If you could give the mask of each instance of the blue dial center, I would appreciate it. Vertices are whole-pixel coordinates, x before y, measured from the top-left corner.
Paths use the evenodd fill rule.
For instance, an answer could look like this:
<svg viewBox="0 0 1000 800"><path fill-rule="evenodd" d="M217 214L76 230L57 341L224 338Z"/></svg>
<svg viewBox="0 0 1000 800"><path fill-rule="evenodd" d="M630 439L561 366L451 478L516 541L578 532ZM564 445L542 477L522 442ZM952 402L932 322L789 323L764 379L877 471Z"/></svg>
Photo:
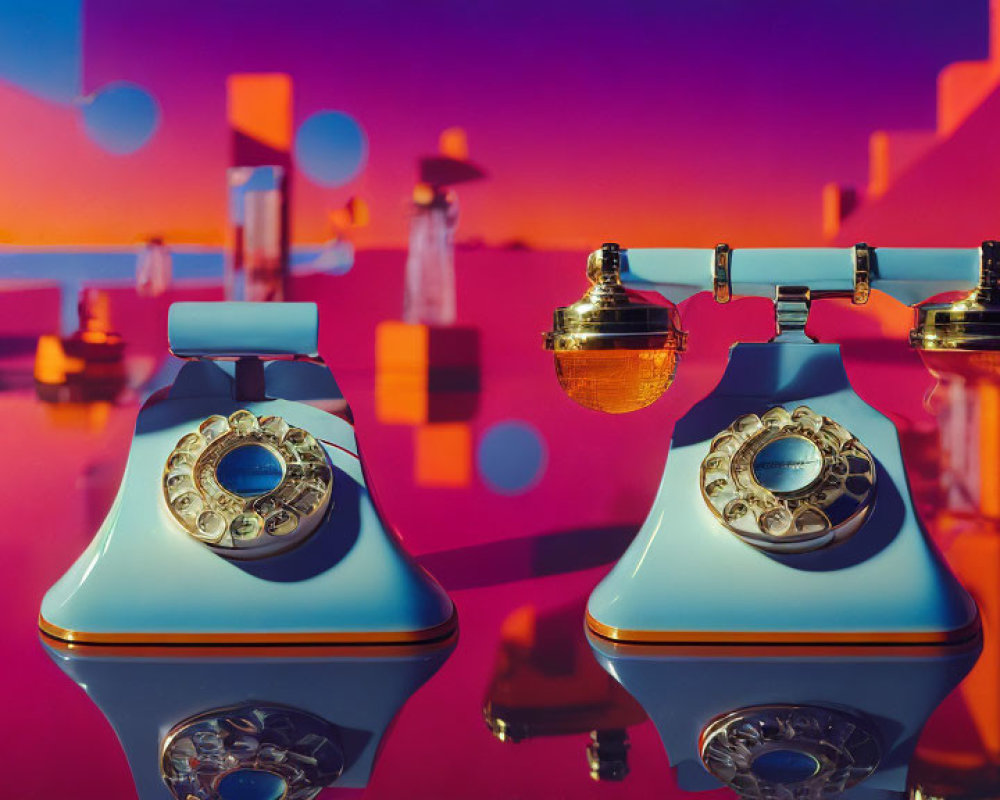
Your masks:
<svg viewBox="0 0 1000 800"><path fill-rule="evenodd" d="M265 494L273 490L280 484L284 474L283 464L270 449L256 444L246 444L231 450L221 458L216 468L216 477L222 487L228 491L241 497L253 497Z"/></svg>
<svg viewBox="0 0 1000 800"><path fill-rule="evenodd" d="M809 486L819 477L823 466L823 457L818 447L810 440L797 435L779 437L764 446L754 457L752 468L756 481L767 490L777 493L785 493L796 492Z"/></svg>
<svg viewBox="0 0 1000 800"><path fill-rule="evenodd" d="M244 769L232 772L224 776L219 782L217 788L218 797L222 800L280 800L285 797L288 788L285 780L281 777L270 772L259 770Z"/></svg>
<svg viewBox="0 0 1000 800"><path fill-rule="evenodd" d="M751 766L752 772L760 778L770 783L785 784L799 783L816 775L820 767L820 763L814 756L798 750L786 749L764 752L754 760Z"/></svg>

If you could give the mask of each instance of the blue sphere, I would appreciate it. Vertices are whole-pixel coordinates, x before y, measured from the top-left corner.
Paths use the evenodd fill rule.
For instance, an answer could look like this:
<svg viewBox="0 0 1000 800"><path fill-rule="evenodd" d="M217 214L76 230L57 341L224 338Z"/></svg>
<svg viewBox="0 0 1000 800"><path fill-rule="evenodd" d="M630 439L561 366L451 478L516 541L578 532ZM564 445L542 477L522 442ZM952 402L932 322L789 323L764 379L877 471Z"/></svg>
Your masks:
<svg viewBox="0 0 1000 800"><path fill-rule="evenodd" d="M126 155L137 151L149 141L159 125L160 113L156 100L149 92L137 85L125 82L114 82L104 86L86 100L81 108L86 135L96 144L108 152L118 155Z"/></svg>
<svg viewBox="0 0 1000 800"><path fill-rule="evenodd" d="M500 494L516 494L524 492L536 485L544 472L546 457L546 449L544 440L534 427L524 421L508 420L494 425L486 431L479 444L477 458L480 473L491 489Z"/></svg>
<svg viewBox="0 0 1000 800"><path fill-rule="evenodd" d="M367 139L359 124L350 116L342 112L324 111L312 115L302 123L295 136L294 150L297 167L313 181L325 187L337 187L347 184L361 172L367 160Z"/></svg>

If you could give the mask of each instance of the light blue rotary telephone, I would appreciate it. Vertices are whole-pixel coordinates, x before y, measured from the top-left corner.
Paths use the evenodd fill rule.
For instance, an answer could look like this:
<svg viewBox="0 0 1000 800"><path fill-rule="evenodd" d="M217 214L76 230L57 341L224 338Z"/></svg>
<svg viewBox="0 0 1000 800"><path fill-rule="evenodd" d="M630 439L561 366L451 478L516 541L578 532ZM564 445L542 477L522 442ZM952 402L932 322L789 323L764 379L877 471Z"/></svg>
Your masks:
<svg viewBox="0 0 1000 800"><path fill-rule="evenodd" d="M154 394L140 411L122 485L105 521L91 545L43 599L40 621L42 633L64 641L92 644L166 644L411 643L445 638L456 629L455 609L444 591L411 559L381 521L368 489L351 422L295 399L335 386L328 369L316 358L318 330L317 306L304 303L177 303L170 309L169 336L173 354L189 360L168 390Z"/></svg>
<svg viewBox="0 0 1000 800"><path fill-rule="evenodd" d="M623 250L608 244L588 262L591 289L578 304L556 310L554 330L545 335L563 388L581 404L619 413L648 405L668 388L685 341L675 308L637 301L626 289L655 290L678 301L707 290L722 304L737 296L765 296L775 301L776 335L769 343L735 345L719 385L677 422L659 491L645 522L629 549L589 598L587 621L592 632L614 642L653 643L939 644L964 642L978 635L977 608L929 544L913 508L894 424L859 398L848 381L837 345L816 343L804 332L812 300L841 295L863 304L874 287L909 305L948 290L973 290L959 303L920 306L911 341L923 353L990 353L1000 349L997 244L988 241L978 250L874 249L861 244L853 249L694 250L652 249Z"/></svg>
<svg viewBox="0 0 1000 800"><path fill-rule="evenodd" d="M911 342L929 365L942 358L994 358L1000 347L999 246L986 241L979 251L869 248L758 250L621 249L609 243L588 260L591 288L578 303L558 310L545 340L565 392L584 406L616 414L645 407L667 391L687 339L675 307L648 304L627 290L654 290L678 302L706 290L721 304L739 295L773 298L777 333L767 344L735 344L720 384L677 422L661 484L647 519L627 551L588 598L588 636L598 660L642 704L659 731L682 788L694 791L724 786L752 798L890 797L906 789L906 767L921 727L936 706L970 669L981 647L977 608L929 543L910 496L896 430L890 421L860 399L848 381L837 344L818 344L804 332L812 300L845 296L862 305L876 288L909 305L947 291L972 291L957 302L919 305Z"/></svg>
<svg viewBox="0 0 1000 800"><path fill-rule="evenodd" d="M172 386L151 396L140 412L121 488L92 544L43 599L39 623L43 640L62 668L84 686L115 726L130 759L142 798L211 799L237 797L312 797L328 784L364 786L380 736L403 701L441 665L457 638L457 612L443 589L413 561L383 523L370 495L348 412L340 417L309 404L317 397L340 397L331 373L317 357L318 312L311 303L177 303L170 310L169 337L172 353L187 360ZM354 729L368 732L364 744L350 738ZM216 766L192 771L183 765L210 763ZM303 648L292 657L281 648Z"/></svg>

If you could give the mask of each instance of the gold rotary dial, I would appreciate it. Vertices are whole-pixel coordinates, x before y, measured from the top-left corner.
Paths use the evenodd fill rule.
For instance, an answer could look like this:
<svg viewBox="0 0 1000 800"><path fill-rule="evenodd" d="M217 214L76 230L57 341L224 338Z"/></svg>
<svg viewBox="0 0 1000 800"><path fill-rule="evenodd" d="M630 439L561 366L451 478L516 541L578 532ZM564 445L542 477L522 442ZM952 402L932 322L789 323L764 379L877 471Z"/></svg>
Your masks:
<svg viewBox="0 0 1000 800"><path fill-rule="evenodd" d="M737 709L710 723L702 732L700 747L702 762L709 772L739 796L746 798L834 798L870 777L881 763L882 751L877 728L867 717L847 710L804 705L773 705Z"/></svg>
<svg viewBox="0 0 1000 800"><path fill-rule="evenodd" d="M215 415L204 420L198 428L182 437L168 457L162 477L163 495L171 515L191 536L221 554L231 558L252 558L276 554L301 542L318 527L331 504L333 473L327 454L320 443L305 430L291 426L279 416L256 416L248 410L238 410L228 417Z"/></svg>
<svg viewBox="0 0 1000 800"><path fill-rule="evenodd" d="M869 450L841 425L803 405L790 412L779 405L760 415L744 414L714 438L700 468L700 485L704 500L714 515L734 534L759 549L777 552L805 552L845 540L860 528L875 502L876 466Z"/></svg>
<svg viewBox="0 0 1000 800"><path fill-rule="evenodd" d="M286 706L255 703L251 705L213 709L181 721L170 730L161 745L160 774L166 787L176 800L214 800L227 797L279 797L283 800L312 800L326 787L333 785L343 773L345 761L340 729L332 723L306 711Z"/></svg>

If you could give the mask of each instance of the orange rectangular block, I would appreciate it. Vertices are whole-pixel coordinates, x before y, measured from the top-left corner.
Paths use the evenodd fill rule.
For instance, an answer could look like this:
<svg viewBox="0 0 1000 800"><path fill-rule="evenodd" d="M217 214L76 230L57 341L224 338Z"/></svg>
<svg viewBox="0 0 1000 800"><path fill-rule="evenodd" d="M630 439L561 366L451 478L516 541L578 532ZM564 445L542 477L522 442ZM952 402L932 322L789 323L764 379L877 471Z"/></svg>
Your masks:
<svg viewBox="0 0 1000 800"><path fill-rule="evenodd" d="M477 329L458 326L440 327L383 320L376 329L376 416L379 421L389 424L417 424L465 421L473 417L478 407L479 377L479 334Z"/></svg>
<svg viewBox="0 0 1000 800"><path fill-rule="evenodd" d="M376 377L375 395L376 417L380 422L387 424L416 425L424 424L428 419L428 406L429 398L426 375L421 373L377 372Z"/></svg>
<svg viewBox="0 0 1000 800"><path fill-rule="evenodd" d="M289 151L292 143L292 79L290 75L279 73L230 74L227 79L227 118L232 129L261 143L280 151Z"/></svg>
<svg viewBox="0 0 1000 800"><path fill-rule="evenodd" d="M416 429L415 433L414 462L414 473L416 485L439 487L464 487L470 485L472 478L472 438L469 426L462 423L444 423L423 426Z"/></svg>
<svg viewBox="0 0 1000 800"><path fill-rule="evenodd" d="M395 321L383 321L378 324L376 330L376 380L375 395L377 420L384 423L418 425L428 421L428 371L427 367L428 349L428 331L426 326L407 324Z"/></svg>
<svg viewBox="0 0 1000 800"><path fill-rule="evenodd" d="M947 553L948 562L961 582L976 598L980 608L985 646L979 660L957 691L962 695L983 746L993 761L1000 758L1000 648L997 644L1000 633L1000 599L997 594L997 588L1000 584L1000 534L995 525L979 524L961 533Z"/></svg>
<svg viewBox="0 0 1000 800"><path fill-rule="evenodd" d="M1000 387L992 383L984 382L972 390L979 392L979 453L980 483L979 488L980 510L985 517L994 520L1000 519L1000 495L997 491L997 487L1000 483Z"/></svg>
<svg viewBox="0 0 1000 800"><path fill-rule="evenodd" d="M421 324L410 324L392 320L379 322L376 328L376 368L379 373L391 371L401 371L426 372L429 358L429 327Z"/></svg>

